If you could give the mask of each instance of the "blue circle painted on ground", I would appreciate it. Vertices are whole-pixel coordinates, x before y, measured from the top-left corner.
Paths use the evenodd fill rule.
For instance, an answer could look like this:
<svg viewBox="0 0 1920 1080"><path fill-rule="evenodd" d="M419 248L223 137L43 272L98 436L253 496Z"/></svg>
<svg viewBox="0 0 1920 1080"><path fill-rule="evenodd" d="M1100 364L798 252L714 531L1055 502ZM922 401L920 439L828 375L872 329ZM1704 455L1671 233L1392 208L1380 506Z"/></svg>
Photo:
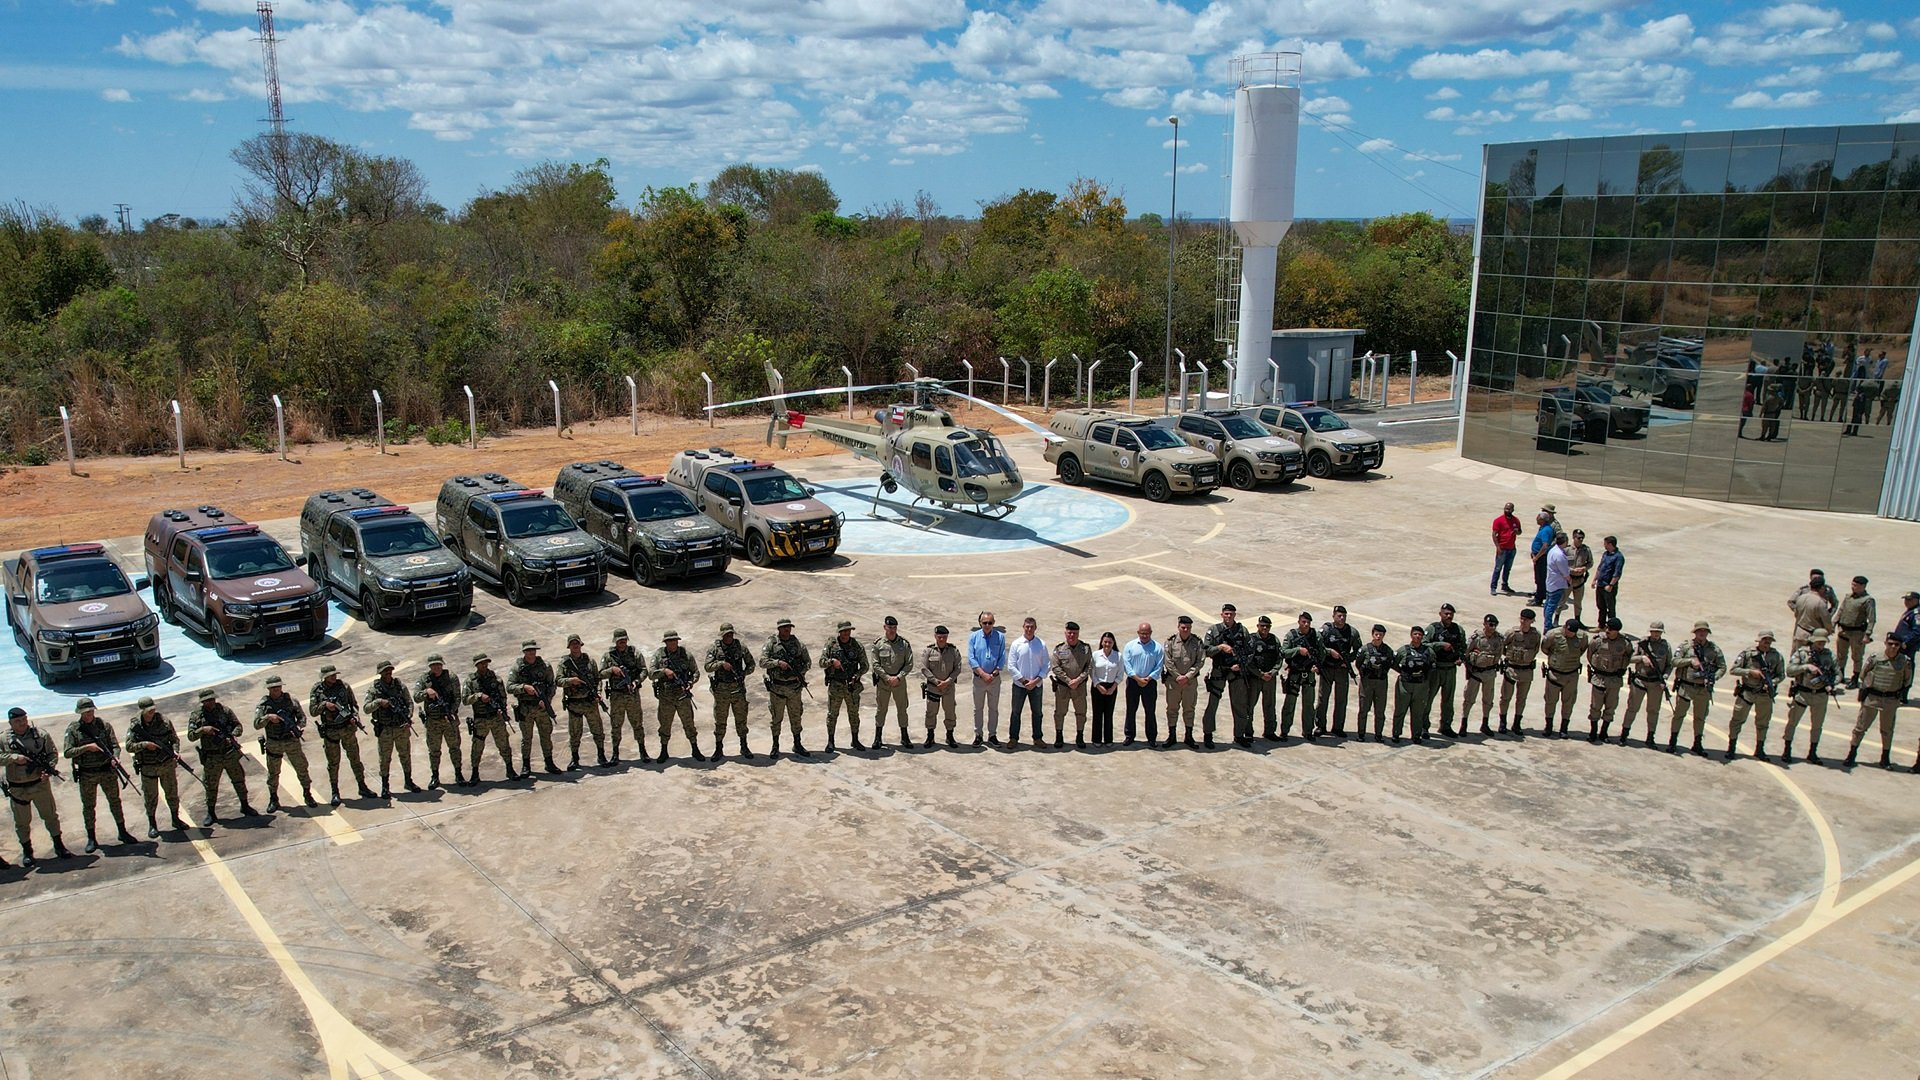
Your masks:
<svg viewBox="0 0 1920 1080"><path fill-rule="evenodd" d="M1016 510L1006 518L991 521L962 511L923 502L912 508L913 526L906 524L911 496L903 490L892 496L882 495L877 517L870 516L877 480L851 480L812 484L820 501L846 515L840 551L850 554L893 555L976 554L1014 551L1076 543L1114 531L1127 523L1132 513L1124 503L1100 493L1058 485L1028 483L1014 503ZM924 527L935 514L945 516L936 526Z"/></svg>
<svg viewBox="0 0 1920 1080"><path fill-rule="evenodd" d="M35 717L70 715L75 698L91 696L102 710L131 706L143 695L159 698L243 678L257 670L322 649L347 621L338 605L329 605L327 638L317 641L299 641L275 648L243 650L230 660L220 658L210 643L203 642L180 627L162 622L160 629L160 664L151 670L124 670L62 681L52 688L40 687L17 639L0 630L8 639L0 651L0 683L6 698L0 708L19 706Z"/></svg>

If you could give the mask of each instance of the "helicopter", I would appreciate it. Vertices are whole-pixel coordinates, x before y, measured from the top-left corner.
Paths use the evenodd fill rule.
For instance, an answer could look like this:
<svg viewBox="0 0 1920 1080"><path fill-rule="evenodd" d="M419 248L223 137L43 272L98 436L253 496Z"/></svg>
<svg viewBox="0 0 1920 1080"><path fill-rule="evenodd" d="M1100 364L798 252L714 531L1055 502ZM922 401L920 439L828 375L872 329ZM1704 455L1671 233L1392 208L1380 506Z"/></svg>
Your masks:
<svg viewBox="0 0 1920 1080"><path fill-rule="evenodd" d="M794 433L816 435L882 467L869 516L877 517L882 492L891 495L903 488L914 497L905 507L908 524L914 524L915 509L922 503L958 510L984 519L997 520L1010 515L1024 486L1020 473L996 435L986 430L958 425L948 409L921 402L924 397L941 394L981 404L1045 437L1055 437L1044 428L1000 406L949 387L938 379L921 379L909 382L785 392L711 406L715 410L771 403L767 442L785 449L787 438ZM787 407L790 398L887 390L913 390L913 401L875 409L872 422L809 413ZM947 516L928 510L927 528L937 527Z"/></svg>

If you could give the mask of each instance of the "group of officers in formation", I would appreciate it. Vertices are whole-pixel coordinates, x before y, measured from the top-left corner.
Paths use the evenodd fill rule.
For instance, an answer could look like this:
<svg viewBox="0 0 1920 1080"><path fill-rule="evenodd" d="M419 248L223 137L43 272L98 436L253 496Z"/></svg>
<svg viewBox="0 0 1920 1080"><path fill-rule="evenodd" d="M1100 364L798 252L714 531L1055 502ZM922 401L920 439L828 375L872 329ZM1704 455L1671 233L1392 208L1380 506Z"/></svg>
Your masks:
<svg viewBox="0 0 1920 1080"><path fill-rule="evenodd" d="M1523 736L1533 680L1543 681L1541 735L1567 737L1582 682L1588 689L1587 740L1626 743L1643 716L1645 746L1655 748L1662 705L1674 699L1664 748L1678 753L1682 727L1691 719L1691 750L1698 755L1717 680L1734 679L1726 758L1737 756L1740 732L1751 715L1756 759L1767 760L1766 736L1779 694L1789 695L1781 760L1792 761L1796 728L1806 717L1811 730L1806 760L1815 764L1828 703L1844 687L1858 690L1859 710L1845 764L1852 767L1863 735L1878 723L1881 767L1888 767L1896 711L1909 695L1920 636L1920 594L1908 593L1901 624L1872 652L1870 623L1855 625L1866 580L1857 577L1850 607L1815 573L1789 600L1795 627L1790 657L1782 657L1769 630L1729 661L1702 620L1676 649L1657 620L1634 639L1611 617L1591 636L1574 617L1542 634L1529 607L1509 631L1490 613L1469 633L1448 603L1396 649L1379 623L1363 638L1341 605L1319 626L1308 611L1281 637L1264 614L1250 630L1229 603L1203 635L1185 614L1163 641L1145 621L1123 647L1111 632L1090 645L1070 620L1059 643L1047 645L1031 617L1012 638L983 610L962 651L938 625L931 644L916 650L887 615L881 636L863 644L845 619L815 657L783 617L756 656L727 622L699 660L670 629L646 658L620 629L597 660L574 634L556 668L530 639L504 678L477 652L464 679L436 653L410 686L382 659L364 703L332 664L324 665L304 705L273 675L251 718L267 770L268 813L278 811L281 768L291 765L306 805L317 806L305 745L309 723L320 737L334 807L341 804L340 765L346 759L361 798L371 798L359 737L370 719L379 754L380 798L390 798L391 765L397 757L405 790L415 791L411 738L424 727L432 788L441 788L443 751L457 786L478 785L486 742L492 740L508 780L532 779L535 743L548 774L579 769L583 738L591 735L598 765L618 764L627 731L641 761L668 762L676 719L696 760L706 760L695 725L693 691L704 673L712 700L712 759L722 759L729 717L743 758L757 757L748 742L747 682L757 671L770 701L772 754L780 754L783 725L799 757L810 671L824 677L827 752L835 750L843 712L854 749L863 751L861 711L866 688L876 693L870 746L884 750L889 714L896 720L900 748L911 748L909 697L915 683L923 701L924 747L930 748L943 721L946 746L957 746L955 706L961 681L971 683L974 745L1000 746L1000 702L1010 699L1009 745L1019 747L1024 711L1034 747L1043 745L1042 700L1052 696L1053 747L1063 748L1065 716L1073 713L1076 747L1115 743L1115 716L1124 698L1123 744L1194 747L1197 711L1202 745L1212 749L1224 700L1237 746L1253 745L1257 710L1264 740L1332 738L1346 738L1349 689L1357 685L1356 739L1427 741L1436 700L1442 737L1465 736L1477 702L1480 734ZM125 750L140 778L150 840L159 836L158 803L164 795L173 829L184 830L176 772L187 766L175 725L143 696L122 740L84 697L60 745L30 725L23 709L11 709L4 757L6 790L25 863L32 865L31 817L39 814L57 857L68 858L50 786L65 759L79 790L88 853L97 850L96 803L103 793L121 844L131 843L119 791L133 779L119 755ZM255 816L241 759L245 727L213 689L203 689L185 723L186 739L197 746L207 826L216 825L222 778L231 784L242 815ZM656 700L657 753L648 755L641 690L648 683ZM556 696L567 717L568 765L555 759ZM1849 647L1839 656L1827 645L1837 615ZM517 771L507 729L510 717L520 727ZM462 724L470 747L462 769Z"/></svg>

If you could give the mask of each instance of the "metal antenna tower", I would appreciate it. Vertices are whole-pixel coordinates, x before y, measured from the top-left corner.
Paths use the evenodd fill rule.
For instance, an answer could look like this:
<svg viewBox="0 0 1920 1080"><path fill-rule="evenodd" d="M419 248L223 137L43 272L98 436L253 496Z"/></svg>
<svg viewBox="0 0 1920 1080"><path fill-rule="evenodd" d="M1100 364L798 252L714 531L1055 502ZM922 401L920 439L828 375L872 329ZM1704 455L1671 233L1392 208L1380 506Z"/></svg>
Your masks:
<svg viewBox="0 0 1920 1080"><path fill-rule="evenodd" d="M285 121L277 59L277 46L272 3L267 0L258 0L257 9L269 114L264 122L270 125L270 147L278 197L285 200L290 198Z"/></svg>

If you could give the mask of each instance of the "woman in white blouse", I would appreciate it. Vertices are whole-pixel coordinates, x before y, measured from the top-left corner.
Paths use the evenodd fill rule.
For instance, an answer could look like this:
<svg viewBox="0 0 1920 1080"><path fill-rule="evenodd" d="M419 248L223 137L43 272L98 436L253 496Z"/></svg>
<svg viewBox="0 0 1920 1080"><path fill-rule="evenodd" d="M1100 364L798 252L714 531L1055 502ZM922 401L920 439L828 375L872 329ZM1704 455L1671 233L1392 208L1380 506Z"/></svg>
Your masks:
<svg viewBox="0 0 1920 1080"><path fill-rule="evenodd" d="M1098 649L1093 656L1091 696L1095 745L1111 745L1114 740L1113 719L1120 686L1124 673L1115 635L1111 632L1104 632L1100 637Z"/></svg>

